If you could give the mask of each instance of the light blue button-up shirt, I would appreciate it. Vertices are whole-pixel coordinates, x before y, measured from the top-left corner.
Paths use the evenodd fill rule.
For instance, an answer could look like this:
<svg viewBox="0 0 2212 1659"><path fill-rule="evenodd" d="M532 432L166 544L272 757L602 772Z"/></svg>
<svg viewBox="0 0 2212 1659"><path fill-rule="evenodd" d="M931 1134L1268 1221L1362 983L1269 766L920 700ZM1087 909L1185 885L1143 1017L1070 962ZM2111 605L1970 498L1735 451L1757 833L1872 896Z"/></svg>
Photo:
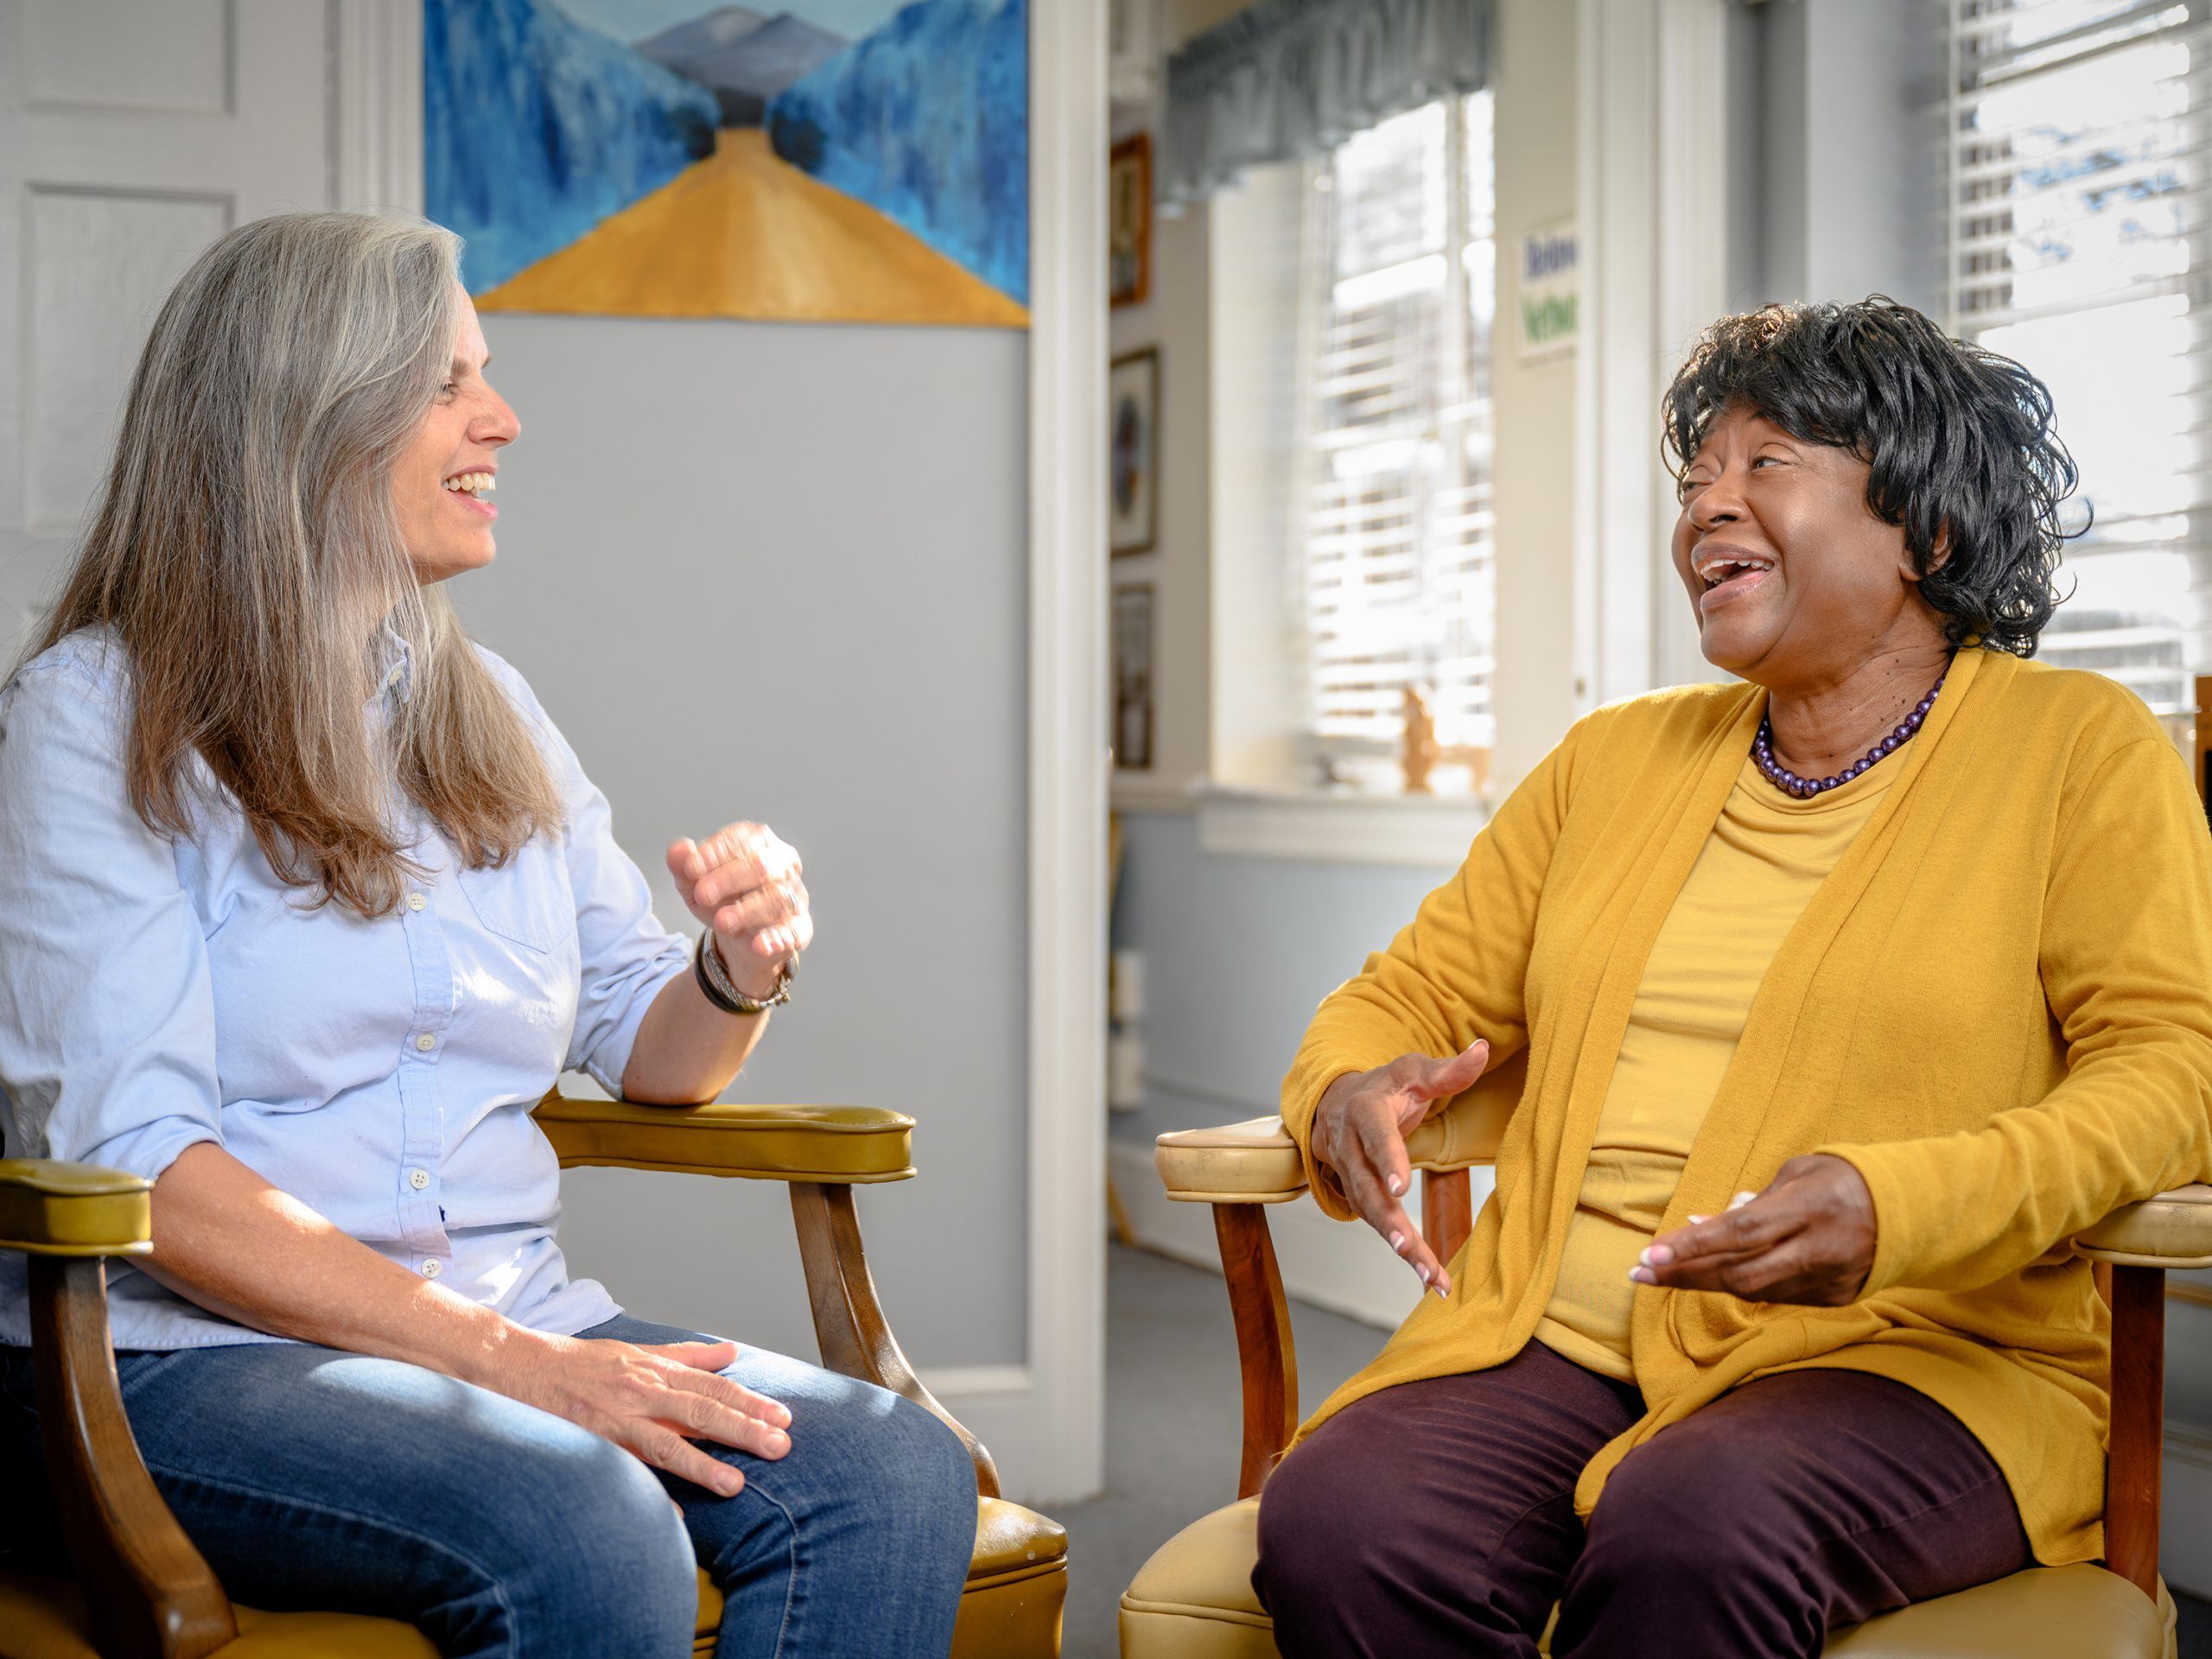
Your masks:
<svg viewBox="0 0 2212 1659"><path fill-rule="evenodd" d="M332 904L311 910L278 880L236 810L204 811L196 835L174 842L148 830L127 799L128 672L122 650L89 630L41 654L0 691L0 1130L8 1156L82 1160L156 1178L187 1146L210 1141L386 1257L537 1330L573 1334L620 1311L596 1281L570 1281L556 1242L558 1162L529 1112L564 1070L582 1069L616 1094L644 1014L669 980L687 970L687 943L656 921L644 876L613 839L608 806L519 675L489 652L483 656L540 740L567 807L564 833L538 838L503 868L458 869L454 850L417 813L409 825L423 874L394 913L370 921ZM152 1351L273 1339L196 1306L120 1259L109 1265L112 1329L117 1347ZM28 1343L25 1257L0 1250L0 1342ZM392 635L386 681L368 717L410 690L405 648Z"/></svg>

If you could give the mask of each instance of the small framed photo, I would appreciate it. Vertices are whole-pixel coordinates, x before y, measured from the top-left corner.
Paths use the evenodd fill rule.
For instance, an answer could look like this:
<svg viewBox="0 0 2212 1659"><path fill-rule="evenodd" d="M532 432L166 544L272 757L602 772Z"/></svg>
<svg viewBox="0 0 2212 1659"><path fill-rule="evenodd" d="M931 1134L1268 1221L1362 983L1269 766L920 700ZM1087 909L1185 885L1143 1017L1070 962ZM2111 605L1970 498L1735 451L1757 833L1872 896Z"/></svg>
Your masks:
<svg viewBox="0 0 2212 1659"><path fill-rule="evenodd" d="M1112 628L1114 683L1112 747L1116 771L1147 771L1153 766L1154 704L1153 683L1154 585L1148 582L1117 585L1113 591Z"/></svg>
<svg viewBox="0 0 2212 1659"><path fill-rule="evenodd" d="M1109 154L1109 303L1112 308L1144 303L1148 298L1152 257L1152 145L1149 133L1139 133L1114 144Z"/></svg>
<svg viewBox="0 0 2212 1659"><path fill-rule="evenodd" d="M1151 552L1157 540L1158 421L1160 373L1158 348L1150 347L1112 359L1109 376L1109 548L1113 556Z"/></svg>

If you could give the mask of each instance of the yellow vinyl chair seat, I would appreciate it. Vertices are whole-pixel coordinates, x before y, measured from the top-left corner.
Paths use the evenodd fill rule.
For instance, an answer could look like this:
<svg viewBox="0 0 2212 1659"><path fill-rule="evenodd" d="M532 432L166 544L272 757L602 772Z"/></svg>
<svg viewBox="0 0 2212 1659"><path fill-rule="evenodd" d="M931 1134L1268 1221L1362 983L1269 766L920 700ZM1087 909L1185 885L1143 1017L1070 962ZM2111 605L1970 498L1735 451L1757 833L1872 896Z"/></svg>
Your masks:
<svg viewBox="0 0 2212 1659"><path fill-rule="evenodd" d="M976 1541L956 1630L952 1659L988 1659L1001 1654L1056 1651L1064 1592L1067 1537L1059 1524L1001 1498L980 1498ZM239 1637L218 1650L219 1659L438 1659L435 1646L410 1624L380 1618L319 1612L273 1613L234 1603ZM0 1659L98 1659L79 1589L73 1582L0 1570ZM702 1659L712 1655L723 1610L722 1597L702 1570L694 1653Z"/></svg>
<svg viewBox="0 0 2212 1659"><path fill-rule="evenodd" d="M2097 1566L2083 1564L2024 1571L2001 1580L1899 1611L1829 1636L1823 1652L1832 1659L2172 1659L2176 1611L2164 1587L2155 1606L2129 1583ZM1119 1615L1122 1659L1276 1659L1271 1623L1251 1589L1259 1498L1244 1499L1201 1518L1163 1545L1141 1569L1122 1598Z"/></svg>

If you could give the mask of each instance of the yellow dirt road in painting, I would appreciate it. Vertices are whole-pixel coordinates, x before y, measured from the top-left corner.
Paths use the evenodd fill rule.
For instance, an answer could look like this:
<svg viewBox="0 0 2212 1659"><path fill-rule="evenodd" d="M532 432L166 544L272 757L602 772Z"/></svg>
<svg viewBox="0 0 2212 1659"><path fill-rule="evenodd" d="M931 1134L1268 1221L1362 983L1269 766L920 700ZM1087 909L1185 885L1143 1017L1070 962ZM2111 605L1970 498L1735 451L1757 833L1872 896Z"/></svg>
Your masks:
<svg viewBox="0 0 2212 1659"><path fill-rule="evenodd" d="M873 322L1027 326L1027 309L873 208L817 181L775 156L760 130L721 130L715 154L579 238L476 299L480 309Z"/></svg>

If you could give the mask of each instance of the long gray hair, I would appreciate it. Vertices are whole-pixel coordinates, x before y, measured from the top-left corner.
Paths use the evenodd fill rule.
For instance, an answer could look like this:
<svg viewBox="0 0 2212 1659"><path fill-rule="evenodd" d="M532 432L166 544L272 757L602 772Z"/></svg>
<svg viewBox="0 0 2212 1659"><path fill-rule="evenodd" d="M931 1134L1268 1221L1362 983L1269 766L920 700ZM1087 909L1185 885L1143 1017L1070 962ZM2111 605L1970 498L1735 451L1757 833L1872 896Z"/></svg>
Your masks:
<svg viewBox="0 0 2212 1659"><path fill-rule="evenodd" d="M243 814L282 880L367 917L391 912L411 874L389 810L395 784L444 830L469 867L503 863L539 831L558 827L563 808L543 758L515 707L469 643L442 590L417 583L390 493L394 467L446 380L458 310L457 238L419 219L315 213L264 218L232 230L201 254L162 307L136 371L99 512L32 655L86 626L110 628L129 654L135 692L128 770L132 806L156 831L186 836L211 780ZM386 626L407 641L412 658L410 696L382 728L365 718Z"/></svg>

